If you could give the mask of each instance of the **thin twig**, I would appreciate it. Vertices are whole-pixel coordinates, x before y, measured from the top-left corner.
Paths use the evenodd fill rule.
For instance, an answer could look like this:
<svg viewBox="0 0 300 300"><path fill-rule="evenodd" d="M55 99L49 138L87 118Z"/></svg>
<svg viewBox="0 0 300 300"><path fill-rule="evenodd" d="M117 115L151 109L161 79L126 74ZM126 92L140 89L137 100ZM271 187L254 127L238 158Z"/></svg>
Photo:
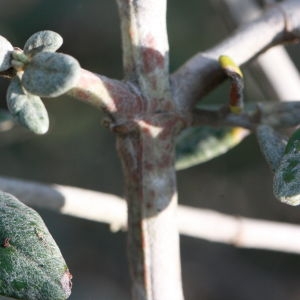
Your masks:
<svg viewBox="0 0 300 300"><path fill-rule="evenodd" d="M283 46L277 46L269 50L258 57L252 62L249 65L250 74L253 79L267 99L283 101L300 100L300 77L297 69ZM240 25L253 20L261 14L261 10L255 0L245 0L241 1L225 0L212 0L212 2L216 8L230 31L231 31Z"/></svg>
<svg viewBox="0 0 300 300"><path fill-rule="evenodd" d="M178 206L178 225L180 233L191 237L204 239L209 241L229 244L239 247L281 251L300 254L300 225L252 219L248 218L231 216L207 209L202 209L183 206ZM109 224L111 229L115 231L122 229L126 229L126 202L120 197L113 195L74 187L58 185L50 185L4 177L0 177L0 189L14 195L27 205L37 208L42 208L51 210L59 213L93 221Z"/></svg>
<svg viewBox="0 0 300 300"><path fill-rule="evenodd" d="M121 115L126 116L142 110L142 105L141 98L137 94L133 84L130 85L118 80L111 79L102 75L99 75L83 69L81 71L81 76L76 86L67 93L69 95L86 103L90 104L98 109L102 109L103 110L111 115Z"/></svg>
<svg viewBox="0 0 300 300"><path fill-rule="evenodd" d="M281 43L296 40L300 35L300 2L295 0L290 0L269 9L258 19L242 27L233 35L225 40L220 44L205 52L197 54L189 60L172 75L172 79L174 94L178 107L183 110L190 110L194 105L197 100L199 100L217 85L222 82L225 78L218 63L218 57L221 55L227 55L233 58L238 65L244 64L268 49L273 46Z"/></svg>

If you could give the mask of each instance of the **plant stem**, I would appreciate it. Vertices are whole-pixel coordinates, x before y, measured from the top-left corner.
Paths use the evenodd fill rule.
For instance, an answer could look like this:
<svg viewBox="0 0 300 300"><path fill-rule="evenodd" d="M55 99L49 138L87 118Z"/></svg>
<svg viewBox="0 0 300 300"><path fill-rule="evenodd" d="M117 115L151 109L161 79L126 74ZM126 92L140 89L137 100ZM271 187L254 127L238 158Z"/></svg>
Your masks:
<svg viewBox="0 0 300 300"><path fill-rule="evenodd" d="M176 179L174 165L174 139L184 124L174 110L169 82L168 63L168 44L166 28L166 1L160 0L118 0L123 44L123 58L125 78L137 87L143 103L140 111L136 111L131 119L123 123L122 132L118 131L117 146L122 163L125 177L126 195L128 206L128 248L129 262L132 280L132 292L134 300L183 300L180 263L179 238L176 220L177 202Z"/></svg>

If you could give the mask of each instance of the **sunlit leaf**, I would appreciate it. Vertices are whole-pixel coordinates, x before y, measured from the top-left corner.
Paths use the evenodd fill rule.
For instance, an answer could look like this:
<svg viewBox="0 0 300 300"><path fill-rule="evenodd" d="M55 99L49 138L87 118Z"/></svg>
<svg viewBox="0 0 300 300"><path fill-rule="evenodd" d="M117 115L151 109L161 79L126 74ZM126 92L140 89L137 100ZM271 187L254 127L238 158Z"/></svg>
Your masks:
<svg viewBox="0 0 300 300"><path fill-rule="evenodd" d="M11 195L0 191L0 294L6 296L26 300L63 300L68 298L71 292L71 275L63 258L60 251L40 216L36 212L19 201Z"/></svg>
<svg viewBox="0 0 300 300"><path fill-rule="evenodd" d="M60 48L63 43L63 38L57 33L53 31L47 30L43 31L41 31L34 34L27 40L25 44L23 49L24 53L31 56L39 52L45 51L54 52Z"/></svg>

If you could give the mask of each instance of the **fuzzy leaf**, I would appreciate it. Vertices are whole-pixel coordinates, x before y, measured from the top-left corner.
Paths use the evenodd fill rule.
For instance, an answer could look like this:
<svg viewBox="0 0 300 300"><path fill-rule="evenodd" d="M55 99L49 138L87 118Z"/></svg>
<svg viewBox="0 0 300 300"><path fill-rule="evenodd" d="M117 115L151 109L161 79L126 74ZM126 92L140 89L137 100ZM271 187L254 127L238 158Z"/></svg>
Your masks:
<svg viewBox="0 0 300 300"><path fill-rule="evenodd" d="M286 140L281 136L271 127L267 125L259 125L256 131L256 135L258 140L261 151L263 154L267 162L271 168L273 172L275 172L279 166L282 158L284 154L286 145Z"/></svg>
<svg viewBox="0 0 300 300"><path fill-rule="evenodd" d="M9 41L5 38L2 36L0 36L0 72L4 71L10 68L11 66L11 52L13 51L13 47Z"/></svg>
<svg viewBox="0 0 300 300"><path fill-rule="evenodd" d="M282 202L291 205L295 206L300 204L300 184L299 186L300 178L300 153L290 153L292 154L287 154L283 156L281 163L279 167L276 171L274 178L273 186L273 190L275 197L279 199Z"/></svg>
<svg viewBox="0 0 300 300"><path fill-rule="evenodd" d="M285 152L282 158L280 165L276 171L274 178L273 188L274 194L279 200L290 205L296 206L300 204L300 147L300 128L294 132L294 133L290 138L286 147Z"/></svg>
<svg viewBox="0 0 300 300"><path fill-rule="evenodd" d="M195 165L203 163L225 153L237 145L248 135L248 131L242 128L237 127L233 128L225 128L219 129L203 126L204 127L189 128L183 131L177 140L176 151L176 169L179 170L194 166Z"/></svg>
<svg viewBox="0 0 300 300"><path fill-rule="evenodd" d="M43 134L47 132L49 127L49 120L47 111L40 97L27 93L22 87L19 77L15 77L11 82L8 88L7 93L7 104L8 108L12 115L16 118L18 122L26 127L33 132L37 134Z"/></svg>
<svg viewBox="0 0 300 300"><path fill-rule="evenodd" d="M41 31L34 34L27 40L24 46L23 52L27 55L34 55L37 53L45 51L54 52L60 48L63 43L63 38L57 33L53 31L47 30L43 31Z"/></svg>
<svg viewBox="0 0 300 300"><path fill-rule="evenodd" d="M13 196L4 192L0 192L0 276L0 294L6 296L26 300L63 300L69 297L71 290L71 275L63 258L60 251L40 216L36 212L19 201Z"/></svg>
<svg viewBox="0 0 300 300"><path fill-rule="evenodd" d="M73 87L74 87L80 76L80 66L77 60L70 56L65 54L48 52L42 52L35 55L27 66L22 77L22 83L24 87L29 93L43 97L56 97L63 94Z"/></svg>

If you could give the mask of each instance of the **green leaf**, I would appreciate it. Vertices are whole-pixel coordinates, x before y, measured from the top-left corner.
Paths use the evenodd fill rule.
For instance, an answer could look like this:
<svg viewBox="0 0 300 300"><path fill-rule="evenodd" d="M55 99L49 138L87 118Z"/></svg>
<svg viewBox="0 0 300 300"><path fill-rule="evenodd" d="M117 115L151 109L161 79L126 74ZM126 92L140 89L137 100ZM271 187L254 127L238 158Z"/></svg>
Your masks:
<svg viewBox="0 0 300 300"><path fill-rule="evenodd" d="M256 130L256 135L259 143L260 149L273 172L277 170L279 166L285 151L286 144L286 140L278 133L271 127L267 125L259 125Z"/></svg>
<svg viewBox="0 0 300 300"><path fill-rule="evenodd" d="M22 79L22 84L29 93L43 97L56 97L63 94L75 86L79 78L81 69L78 61L71 56L59 53L46 52L42 52L35 55L25 69Z"/></svg>
<svg viewBox="0 0 300 300"><path fill-rule="evenodd" d="M53 31L47 30L43 31L41 31L34 34L26 41L23 51L27 55L33 56L37 53L45 51L54 52L60 48L63 43L63 38L57 33Z"/></svg>
<svg viewBox="0 0 300 300"><path fill-rule="evenodd" d="M71 275L62 256L60 251L40 216L36 212L19 201L14 196L0 191L0 287L0 294L6 296L26 300L60 300L67 299L71 292Z"/></svg>
<svg viewBox="0 0 300 300"><path fill-rule="evenodd" d="M295 130L291 136L290 137L287 144L285 149L285 153L299 153L300 151L300 128L296 130Z"/></svg>
<svg viewBox="0 0 300 300"><path fill-rule="evenodd" d="M176 169L179 170L194 166L195 165L203 163L225 153L237 145L248 135L248 131L242 128L237 127L233 128L223 128L219 129L203 126L201 127L189 128L183 131L177 140L176 149Z"/></svg>
<svg viewBox="0 0 300 300"><path fill-rule="evenodd" d="M7 104L8 108L12 115L16 118L18 122L26 127L33 132L37 134L43 134L47 132L49 127L49 120L47 111L40 97L27 93L22 87L19 77L16 76L11 82L8 88L7 93Z"/></svg>
<svg viewBox="0 0 300 300"><path fill-rule="evenodd" d="M300 153L290 153L284 155L280 165L276 171L274 178L273 185L273 190L275 197L279 199L282 202L291 205L295 206L300 204L300 183L299 185L300 179Z"/></svg>
<svg viewBox="0 0 300 300"><path fill-rule="evenodd" d="M0 36L0 72L4 71L10 68L11 66L11 54L13 50L13 46L11 44L7 39L2 36Z"/></svg>
<svg viewBox="0 0 300 300"><path fill-rule="evenodd" d="M300 147L300 129L297 129L292 135L289 140L285 149L285 153L282 158L280 165L276 171L274 178L273 188L274 194L279 200L290 205L296 206L300 204Z"/></svg>

